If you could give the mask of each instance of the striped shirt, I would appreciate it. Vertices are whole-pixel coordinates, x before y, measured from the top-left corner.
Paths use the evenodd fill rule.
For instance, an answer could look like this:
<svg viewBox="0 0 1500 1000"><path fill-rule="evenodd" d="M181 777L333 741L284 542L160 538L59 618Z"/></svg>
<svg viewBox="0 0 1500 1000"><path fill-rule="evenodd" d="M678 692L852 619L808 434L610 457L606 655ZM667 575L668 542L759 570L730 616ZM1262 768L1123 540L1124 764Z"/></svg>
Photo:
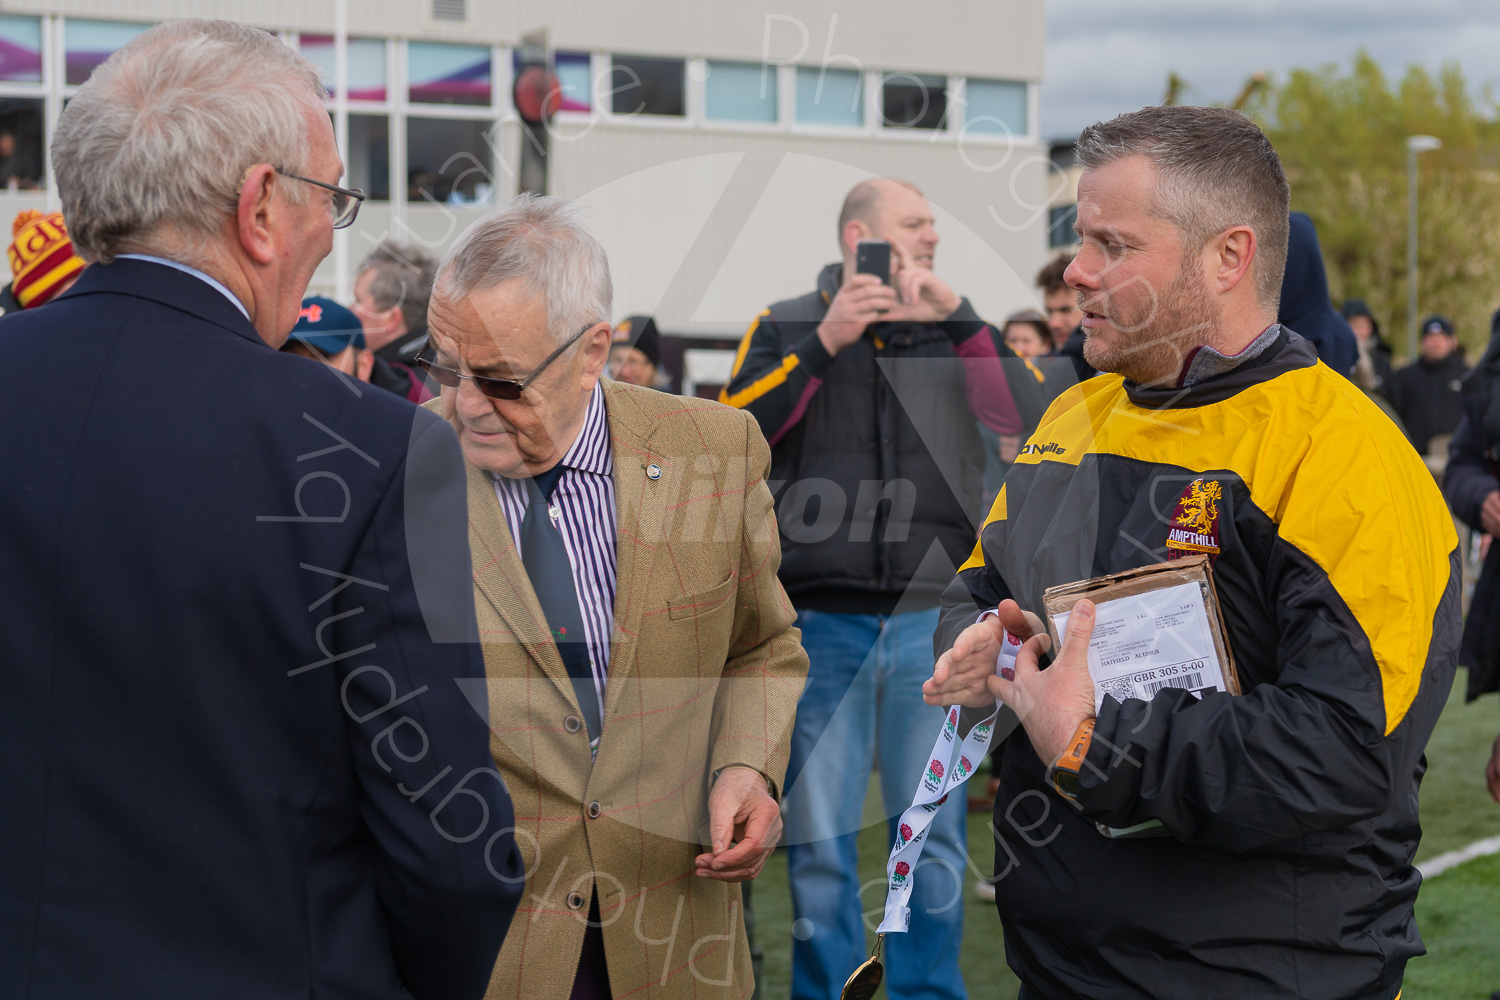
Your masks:
<svg viewBox="0 0 1500 1000"><path fill-rule="evenodd" d="M561 513L549 522L561 531L570 563L602 717L617 578L616 515L611 445L602 390L596 385L591 395L580 434L560 462L565 466L549 501L549 507ZM521 555L521 529L527 503L526 481L502 477L494 475L497 497L518 550Z"/></svg>

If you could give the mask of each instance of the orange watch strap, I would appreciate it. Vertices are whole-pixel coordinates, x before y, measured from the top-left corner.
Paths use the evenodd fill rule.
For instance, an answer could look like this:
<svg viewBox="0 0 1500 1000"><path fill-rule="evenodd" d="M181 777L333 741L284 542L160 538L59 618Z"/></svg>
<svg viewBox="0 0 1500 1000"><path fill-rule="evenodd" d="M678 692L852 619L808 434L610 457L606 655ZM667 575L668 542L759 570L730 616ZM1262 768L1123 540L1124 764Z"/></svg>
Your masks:
<svg viewBox="0 0 1500 1000"><path fill-rule="evenodd" d="M1096 718L1089 718L1079 725L1070 740L1067 748L1054 766L1076 771L1080 769L1090 747L1096 723Z"/></svg>
<svg viewBox="0 0 1500 1000"><path fill-rule="evenodd" d="M1096 721L1093 717L1086 720L1077 727L1064 752L1048 769L1047 774L1048 781L1060 796L1076 802L1077 782L1083 763L1091 744ZM1065 785L1063 776L1067 776Z"/></svg>

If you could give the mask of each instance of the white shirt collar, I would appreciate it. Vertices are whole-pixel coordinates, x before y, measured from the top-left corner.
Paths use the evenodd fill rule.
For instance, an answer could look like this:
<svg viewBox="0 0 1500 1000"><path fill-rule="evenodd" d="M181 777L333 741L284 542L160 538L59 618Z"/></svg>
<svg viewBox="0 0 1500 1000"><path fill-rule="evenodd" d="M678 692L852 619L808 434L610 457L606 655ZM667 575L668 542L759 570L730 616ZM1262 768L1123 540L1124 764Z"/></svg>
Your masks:
<svg viewBox="0 0 1500 1000"><path fill-rule="evenodd" d="M216 279L200 270L182 263L153 255L130 253L117 255L116 259L131 259L147 261L167 266L198 278L221 293L248 319L250 318L246 307L228 288Z"/></svg>

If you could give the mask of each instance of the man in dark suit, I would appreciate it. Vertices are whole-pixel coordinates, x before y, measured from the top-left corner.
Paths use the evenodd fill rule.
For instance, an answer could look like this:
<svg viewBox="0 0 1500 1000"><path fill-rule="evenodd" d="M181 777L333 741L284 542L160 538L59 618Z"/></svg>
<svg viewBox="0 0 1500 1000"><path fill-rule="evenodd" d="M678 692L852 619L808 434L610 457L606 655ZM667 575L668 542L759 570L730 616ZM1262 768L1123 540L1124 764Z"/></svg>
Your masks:
<svg viewBox="0 0 1500 1000"><path fill-rule="evenodd" d="M277 348L291 330L309 277L358 202L335 188L342 172L314 67L267 33L226 22L178 20L141 35L94 74L61 116L52 152L66 217L89 267L80 283L46 309L8 319L0 333L0 352L29 373L2 396L0 551L0 758L6 766L6 801L0 822L0 989L8 997L468 998L481 996L524 881L509 797L488 756L482 673L470 587L462 461L451 430L433 415Z"/></svg>

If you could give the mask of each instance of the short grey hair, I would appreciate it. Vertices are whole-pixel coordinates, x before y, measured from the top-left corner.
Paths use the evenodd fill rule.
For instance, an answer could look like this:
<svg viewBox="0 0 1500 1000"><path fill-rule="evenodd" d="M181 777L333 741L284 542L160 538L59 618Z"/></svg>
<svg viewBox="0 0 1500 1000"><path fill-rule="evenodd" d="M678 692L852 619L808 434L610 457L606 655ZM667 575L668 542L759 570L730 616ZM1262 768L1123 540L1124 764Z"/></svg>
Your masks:
<svg viewBox="0 0 1500 1000"><path fill-rule="evenodd" d="M165 22L136 37L102 64L81 87L59 118L51 150L64 215L74 247L85 260L108 263L121 253L142 252L203 260L233 209L246 169L263 162L294 173L305 173L310 143L306 117L326 96L317 67L267 31L223 20L185 19ZM299 204L310 195L299 182L287 182L284 194Z"/></svg>
<svg viewBox="0 0 1500 1000"><path fill-rule="evenodd" d="M1285 270L1289 235L1290 187L1278 155L1263 132L1243 114L1226 108L1179 106L1150 107L1087 127L1076 142L1076 161L1086 169L1094 169L1136 154L1144 157L1156 168L1157 184L1150 210L1177 225L1188 249L1200 249L1214 236L1234 226L1246 225L1256 233L1257 249L1252 266L1258 299L1274 311L1278 304Z"/></svg>
<svg viewBox="0 0 1500 1000"><path fill-rule="evenodd" d="M582 210L561 198L524 193L513 199L506 207L481 217L459 236L446 253L438 268L435 286L438 294L458 300L479 289L490 288L517 278L546 303L549 331L559 345L587 325L612 320L612 284L606 252L584 221Z"/></svg>
<svg viewBox="0 0 1500 1000"><path fill-rule="evenodd" d="M356 279L368 271L372 273L368 291L377 308L383 312L399 305L407 329L414 332L426 325L429 302L438 262L417 247L385 240L377 244L361 262L355 272Z"/></svg>

